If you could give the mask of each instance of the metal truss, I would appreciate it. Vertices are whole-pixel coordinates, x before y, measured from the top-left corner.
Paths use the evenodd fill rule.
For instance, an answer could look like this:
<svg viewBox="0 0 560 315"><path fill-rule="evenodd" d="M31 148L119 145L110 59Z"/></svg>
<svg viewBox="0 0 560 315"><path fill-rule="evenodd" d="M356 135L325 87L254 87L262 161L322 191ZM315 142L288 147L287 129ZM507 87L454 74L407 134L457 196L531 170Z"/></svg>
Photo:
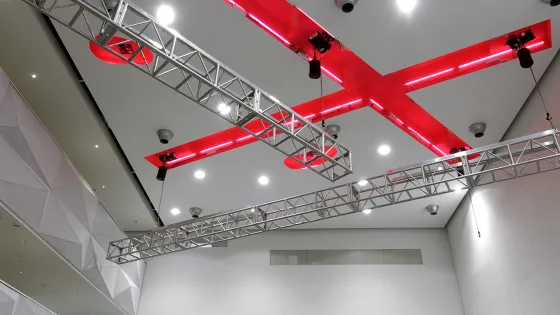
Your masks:
<svg viewBox="0 0 560 315"><path fill-rule="evenodd" d="M370 178L365 182L355 182L229 212L217 214L178 223L154 230L147 234L111 242L108 253L108 259L119 264L243 237L256 234L360 212L366 209L373 209L453 192L459 190L522 177L560 168L560 149L559 142L560 132L556 130L548 130L543 132L479 148L389 171L384 174Z"/></svg>
<svg viewBox="0 0 560 315"><path fill-rule="evenodd" d="M155 79L226 120L332 182L352 173L351 152L315 125L252 83L240 76L170 28L162 24L158 20L128 1L119 0L114 8L107 8L103 0L22 0L41 12L89 40ZM116 42L110 40L120 36L123 40ZM156 55L151 63L148 54ZM128 50L128 56L123 53Z"/></svg>

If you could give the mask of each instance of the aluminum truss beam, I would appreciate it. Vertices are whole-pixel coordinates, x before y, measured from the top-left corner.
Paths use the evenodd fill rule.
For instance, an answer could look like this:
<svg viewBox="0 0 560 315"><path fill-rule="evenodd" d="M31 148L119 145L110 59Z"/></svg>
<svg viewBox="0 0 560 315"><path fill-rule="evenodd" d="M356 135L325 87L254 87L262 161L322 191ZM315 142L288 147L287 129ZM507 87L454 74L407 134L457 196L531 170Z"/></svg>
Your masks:
<svg viewBox="0 0 560 315"><path fill-rule="evenodd" d="M119 58L238 127L332 182L352 173L351 152L315 125L205 52L170 28L160 23L156 19L129 1L119 0L115 8L107 8L103 0L22 0L41 12L113 54ZM132 50L137 44L135 52L127 58L119 53L120 45L128 45ZM220 114L218 107L222 102L232 109L226 115ZM108 44L114 36L123 37L121 42ZM147 60L148 50L156 56L152 63Z"/></svg>
<svg viewBox="0 0 560 315"><path fill-rule="evenodd" d="M144 235L111 242L108 253L108 259L119 264L197 247L265 232L360 212L366 209L373 209L448 193L455 191L526 176L560 168L560 148L559 144L560 132L555 130L549 130L543 132L479 148L389 171L385 174L369 178L366 185L362 186L355 182L238 210L208 216L194 220L185 221L154 230Z"/></svg>

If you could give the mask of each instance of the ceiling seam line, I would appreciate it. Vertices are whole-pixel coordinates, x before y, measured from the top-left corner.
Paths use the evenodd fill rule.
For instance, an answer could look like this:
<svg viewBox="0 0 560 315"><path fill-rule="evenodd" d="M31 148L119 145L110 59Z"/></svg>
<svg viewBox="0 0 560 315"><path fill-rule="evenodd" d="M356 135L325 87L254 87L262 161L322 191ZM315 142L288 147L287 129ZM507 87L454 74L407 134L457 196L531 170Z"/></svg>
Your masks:
<svg viewBox="0 0 560 315"><path fill-rule="evenodd" d="M65 56L68 63L72 69L88 98L96 114L98 119L100 119L114 146L118 152L117 157L120 157L120 162L127 168L126 172L130 175L134 186L139 190L139 195L143 202L148 206L150 215L158 227L162 227L164 225L154 205L137 175L129 160L108 123L101 109L97 103L94 97L70 55L52 22L49 17L41 14L58 45Z"/></svg>

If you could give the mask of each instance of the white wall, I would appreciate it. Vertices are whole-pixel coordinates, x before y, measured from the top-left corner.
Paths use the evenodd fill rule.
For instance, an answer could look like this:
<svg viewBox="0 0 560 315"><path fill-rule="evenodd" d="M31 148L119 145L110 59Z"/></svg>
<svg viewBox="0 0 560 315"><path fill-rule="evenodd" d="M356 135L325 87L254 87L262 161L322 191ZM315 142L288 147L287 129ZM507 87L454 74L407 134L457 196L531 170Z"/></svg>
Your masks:
<svg viewBox="0 0 560 315"><path fill-rule="evenodd" d="M469 209L470 205L466 197L448 224L448 230L463 301L465 315L485 315L560 314L560 247L557 243L560 239L560 196L559 192L560 172L555 171L482 187L473 191L473 202L482 237L477 236L473 216ZM509 139L551 128L544 119L542 104L537 94L533 93L506 134L505 139ZM542 79L540 87L549 110L560 124L560 59L557 55Z"/></svg>
<svg viewBox="0 0 560 315"><path fill-rule="evenodd" d="M365 230L326 230L278 231L228 242L229 248L201 248L172 254L148 260L138 315L164 314L168 315L183 314L273 315L300 314L312 315L369 314L398 315L424 314L431 315L458 315L463 314L447 233L444 229L403 230L397 229ZM269 250L306 249L422 249L424 265L316 266L269 266Z"/></svg>

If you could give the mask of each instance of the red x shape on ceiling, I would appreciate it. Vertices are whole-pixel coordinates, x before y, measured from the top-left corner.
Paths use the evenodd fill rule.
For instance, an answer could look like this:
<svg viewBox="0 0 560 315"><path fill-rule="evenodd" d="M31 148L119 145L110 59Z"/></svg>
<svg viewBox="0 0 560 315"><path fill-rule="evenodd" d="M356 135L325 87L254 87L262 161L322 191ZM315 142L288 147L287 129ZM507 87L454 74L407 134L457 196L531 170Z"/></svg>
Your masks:
<svg viewBox="0 0 560 315"><path fill-rule="evenodd" d="M383 76L346 47L335 45L321 57L322 71L328 76L343 87L341 91L325 96L323 108L320 98L292 107L296 112L313 122L317 122L368 106L379 113L438 156L447 155L452 148L470 147L420 106L407 96L407 93L502 63L516 59L515 53L504 44L509 36L531 29L536 37L527 47L534 53L552 47L550 19L421 63ZM313 56L313 48L308 41L308 36L313 33L327 31L299 8L285 0L223 0L229 5L244 12L247 18L296 53L307 59ZM170 169L256 142L257 139L238 128L234 127L178 146L146 157L154 166L161 166L160 155L174 152L177 159L168 164ZM261 126L257 124L247 126L251 131L258 133Z"/></svg>

